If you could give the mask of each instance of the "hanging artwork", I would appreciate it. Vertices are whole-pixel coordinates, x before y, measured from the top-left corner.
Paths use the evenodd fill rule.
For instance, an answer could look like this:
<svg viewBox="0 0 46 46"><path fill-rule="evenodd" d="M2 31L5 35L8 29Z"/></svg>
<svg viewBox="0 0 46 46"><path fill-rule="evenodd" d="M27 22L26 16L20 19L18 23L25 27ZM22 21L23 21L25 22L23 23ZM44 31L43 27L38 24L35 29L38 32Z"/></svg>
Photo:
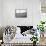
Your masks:
<svg viewBox="0 0 46 46"><path fill-rule="evenodd" d="M27 9L16 9L15 12L15 17L18 18L26 18L27 16Z"/></svg>

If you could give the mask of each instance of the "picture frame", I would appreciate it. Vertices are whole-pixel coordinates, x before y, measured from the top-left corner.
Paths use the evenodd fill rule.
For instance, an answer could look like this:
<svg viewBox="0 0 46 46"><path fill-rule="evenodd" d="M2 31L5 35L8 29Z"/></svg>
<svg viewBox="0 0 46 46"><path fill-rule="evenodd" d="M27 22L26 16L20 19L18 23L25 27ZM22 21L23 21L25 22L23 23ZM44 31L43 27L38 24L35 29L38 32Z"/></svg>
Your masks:
<svg viewBox="0 0 46 46"><path fill-rule="evenodd" d="M27 9L16 9L15 12L15 17L18 18L26 18L27 16Z"/></svg>

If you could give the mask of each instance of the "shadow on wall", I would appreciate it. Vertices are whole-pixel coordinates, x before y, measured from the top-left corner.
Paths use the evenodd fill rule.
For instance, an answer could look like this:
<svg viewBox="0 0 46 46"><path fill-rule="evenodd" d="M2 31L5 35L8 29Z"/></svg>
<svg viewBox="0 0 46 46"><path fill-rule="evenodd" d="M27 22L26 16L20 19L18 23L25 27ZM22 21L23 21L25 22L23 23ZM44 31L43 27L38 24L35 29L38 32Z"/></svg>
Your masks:
<svg viewBox="0 0 46 46"><path fill-rule="evenodd" d="M0 27L0 40L4 39L3 38L4 27Z"/></svg>

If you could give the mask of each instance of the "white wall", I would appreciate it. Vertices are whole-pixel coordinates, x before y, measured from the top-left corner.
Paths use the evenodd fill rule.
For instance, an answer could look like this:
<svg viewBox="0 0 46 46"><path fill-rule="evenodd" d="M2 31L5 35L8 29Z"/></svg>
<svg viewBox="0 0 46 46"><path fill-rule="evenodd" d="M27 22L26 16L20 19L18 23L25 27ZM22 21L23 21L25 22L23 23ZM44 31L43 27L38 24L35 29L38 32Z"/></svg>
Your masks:
<svg viewBox="0 0 46 46"><path fill-rule="evenodd" d="M2 26L2 22L3 18L2 14L3 12L2 13L3 8L2 10L3 3L2 0L0 0L0 26Z"/></svg>
<svg viewBox="0 0 46 46"><path fill-rule="evenodd" d="M40 12L41 8L41 4L40 0L36 0L32 3L33 5L33 22L32 22L34 27L37 26L37 23L38 25L41 19L41 13Z"/></svg>
<svg viewBox="0 0 46 46"><path fill-rule="evenodd" d="M1 0L0 1L0 26L1 24Z"/></svg>
<svg viewBox="0 0 46 46"><path fill-rule="evenodd" d="M3 25L2 23L3 26L8 25L32 25L36 26L40 19L40 0L3 0ZM27 18L15 18L15 9L27 9Z"/></svg>

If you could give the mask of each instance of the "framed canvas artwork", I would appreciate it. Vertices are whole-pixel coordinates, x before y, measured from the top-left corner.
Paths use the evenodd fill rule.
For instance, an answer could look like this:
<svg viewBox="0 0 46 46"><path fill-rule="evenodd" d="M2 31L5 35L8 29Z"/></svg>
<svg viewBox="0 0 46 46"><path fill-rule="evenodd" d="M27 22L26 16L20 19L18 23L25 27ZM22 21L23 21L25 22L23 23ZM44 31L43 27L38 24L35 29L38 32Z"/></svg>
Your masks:
<svg viewBox="0 0 46 46"><path fill-rule="evenodd" d="M26 18L27 16L27 9L16 9L15 12L15 17L18 18Z"/></svg>

